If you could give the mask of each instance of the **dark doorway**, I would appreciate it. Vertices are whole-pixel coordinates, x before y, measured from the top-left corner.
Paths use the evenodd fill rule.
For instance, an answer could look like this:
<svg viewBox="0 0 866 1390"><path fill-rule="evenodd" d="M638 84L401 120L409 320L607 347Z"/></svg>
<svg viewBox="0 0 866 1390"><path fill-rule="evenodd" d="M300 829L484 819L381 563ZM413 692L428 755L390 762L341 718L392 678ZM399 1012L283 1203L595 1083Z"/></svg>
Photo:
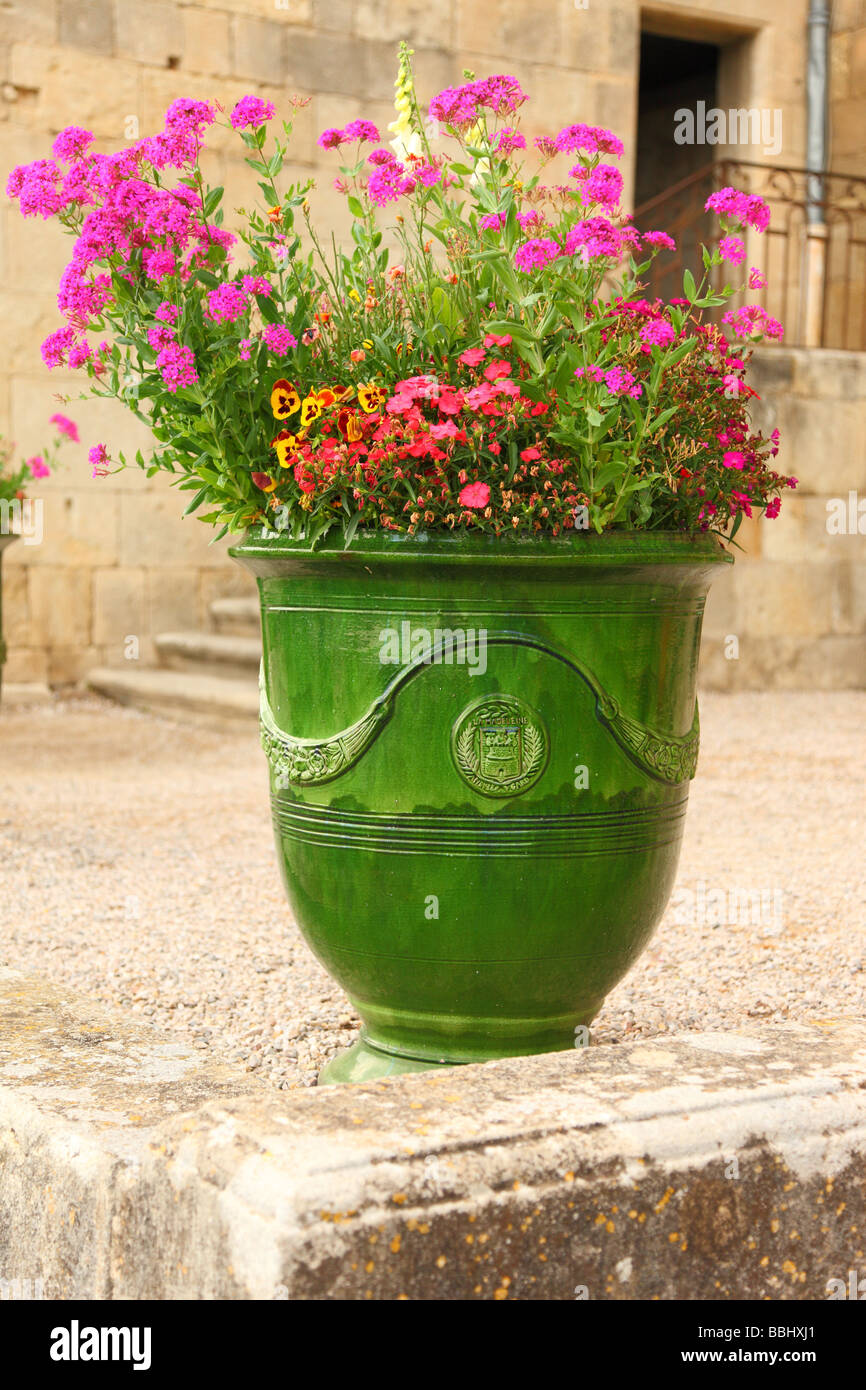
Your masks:
<svg viewBox="0 0 866 1390"><path fill-rule="evenodd" d="M698 102L703 102L705 111L716 106L719 59L719 48L716 44L686 40L643 32L641 36L638 103L637 162L634 206L640 206L713 160L714 147L701 143L679 143L675 142L676 112L685 109L696 112Z"/></svg>

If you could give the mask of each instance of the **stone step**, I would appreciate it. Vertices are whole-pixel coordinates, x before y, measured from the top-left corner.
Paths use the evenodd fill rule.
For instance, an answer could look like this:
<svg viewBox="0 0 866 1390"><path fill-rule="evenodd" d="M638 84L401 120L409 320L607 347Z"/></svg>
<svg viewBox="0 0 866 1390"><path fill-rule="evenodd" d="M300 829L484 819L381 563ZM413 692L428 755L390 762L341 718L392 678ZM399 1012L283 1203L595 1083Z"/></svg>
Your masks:
<svg viewBox="0 0 866 1390"><path fill-rule="evenodd" d="M180 719L219 725L241 721L249 723L257 719L259 706L257 683L250 673L241 678L163 669L96 668L87 675L87 684L89 688L121 703Z"/></svg>
<svg viewBox="0 0 866 1390"><path fill-rule="evenodd" d="M210 615L212 623L217 632L229 635L259 637L261 632L259 602L256 596L248 597L228 597L215 600L210 604Z"/></svg>
<svg viewBox="0 0 866 1390"><path fill-rule="evenodd" d="M259 636L240 636L223 633L174 632L156 635L154 641L161 667L222 677L254 678L258 671L261 658L261 642Z"/></svg>

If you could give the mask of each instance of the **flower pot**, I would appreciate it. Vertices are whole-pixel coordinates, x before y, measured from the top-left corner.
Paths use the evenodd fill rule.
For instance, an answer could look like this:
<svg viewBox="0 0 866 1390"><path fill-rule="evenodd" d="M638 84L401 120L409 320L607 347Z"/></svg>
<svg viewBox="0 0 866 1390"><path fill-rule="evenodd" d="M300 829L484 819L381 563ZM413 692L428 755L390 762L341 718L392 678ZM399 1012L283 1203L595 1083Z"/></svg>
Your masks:
<svg viewBox="0 0 866 1390"><path fill-rule="evenodd" d="M535 540L359 534L348 551L325 543L319 550L255 532L230 552L257 577L263 614L262 736L271 771L272 806L279 860L292 909L311 950L345 990L365 1022L361 1040L325 1068L321 1081L362 1080L395 1072L570 1048L642 949L661 917L673 884L698 746L696 675L703 608L711 577L732 558L712 536L625 532Z"/></svg>
<svg viewBox="0 0 866 1390"><path fill-rule="evenodd" d="M3 633L3 626L2 617L3 613L2 598L2 563L3 553L6 547L18 538L15 533L0 533L0 695L2 695L2 681L3 669L6 658L7 649Z"/></svg>

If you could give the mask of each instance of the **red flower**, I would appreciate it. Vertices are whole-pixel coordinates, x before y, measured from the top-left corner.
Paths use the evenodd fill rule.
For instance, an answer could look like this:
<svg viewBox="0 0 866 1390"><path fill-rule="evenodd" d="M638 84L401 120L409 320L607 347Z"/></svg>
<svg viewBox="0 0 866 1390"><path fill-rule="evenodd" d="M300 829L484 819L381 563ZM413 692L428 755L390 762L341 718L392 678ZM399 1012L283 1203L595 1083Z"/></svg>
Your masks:
<svg viewBox="0 0 866 1390"><path fill-rule="evenodd" d="M474 482L463 487L458 496L458 501L461 506L476 509L482 509L487 506L490 496L490 487L484 482Z"/></svg>

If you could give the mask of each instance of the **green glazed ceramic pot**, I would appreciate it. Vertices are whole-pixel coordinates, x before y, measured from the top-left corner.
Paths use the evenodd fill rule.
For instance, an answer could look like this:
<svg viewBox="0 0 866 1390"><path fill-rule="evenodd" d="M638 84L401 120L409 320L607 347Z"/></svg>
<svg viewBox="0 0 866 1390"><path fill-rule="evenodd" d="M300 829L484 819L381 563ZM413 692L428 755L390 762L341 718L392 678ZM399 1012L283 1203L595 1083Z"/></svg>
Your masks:
<svg viewBox="0 0 866 1390"><path fill-rule="evenodd" d="M231 552L259 581L263 629L262 737L271 770L272 808L279 858L292 910L312 951L346 991L365 1023L361 1041L323 1070L322 1081L361 1080L396 1072L571 1048L649 939L672 890L698 746L696 675L703 609L710 580L731 558L715 538L626 532L538 541L358 534L348 551L326 542L316 552L280 537L251 535Z"/></svg>

